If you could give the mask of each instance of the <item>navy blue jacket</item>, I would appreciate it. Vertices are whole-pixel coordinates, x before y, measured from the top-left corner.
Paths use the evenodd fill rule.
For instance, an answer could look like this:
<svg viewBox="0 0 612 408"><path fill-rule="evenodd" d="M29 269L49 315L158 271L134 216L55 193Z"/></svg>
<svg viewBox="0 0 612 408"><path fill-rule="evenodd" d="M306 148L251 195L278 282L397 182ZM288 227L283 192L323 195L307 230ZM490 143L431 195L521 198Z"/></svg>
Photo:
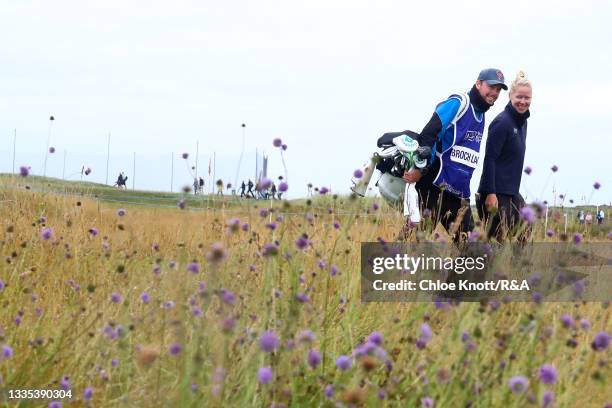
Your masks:
<svg viewBox="0 0 612 408"><path fill-rule="evenodd" d="M485 195L490 193L512 195L518 195L520 186L526 146L527 119L530 115L529 111L523 114L518 113L509 102L504 110L493 120L489 127L482 175L478 192Z"/></svg>

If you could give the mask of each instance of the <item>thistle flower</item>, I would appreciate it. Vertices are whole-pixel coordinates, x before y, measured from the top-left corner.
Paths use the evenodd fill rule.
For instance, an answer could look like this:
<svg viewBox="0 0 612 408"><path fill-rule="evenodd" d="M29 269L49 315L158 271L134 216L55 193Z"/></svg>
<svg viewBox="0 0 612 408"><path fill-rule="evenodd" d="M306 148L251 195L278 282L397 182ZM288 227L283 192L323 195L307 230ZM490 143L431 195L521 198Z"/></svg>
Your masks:
<svg viewBox="0 0 612 408"><path fill-rule="evenodd" d="M329 189L328 188L324 186L325 187L321 187L319 191L320 194L323 195L327 194L329 191Z"/></svg>
<svg viewBox="0 0 612 408"><path fill-rule="evenodd" d="M179 209L184 210L186 207L186 203L184 199L183 199L179 200L179 201L177 205Z"/></svg>
<svg viewBox="0 0 612 408"><path fill-rule="evenodd" d="M573 241L575 244L579 244L583 241L583 237L582 234L578 233L575 233L573 237Z"/></svg>
<svg viewBox="0 0 612 408"><path fill-rule="evenodd" d="M85 169L84 173L86 176L90 174L92 171L92 169L88 167L89 168Z"/></svg>
<svg viewBox="0 0 612 408"><path fill-rule="evenodd" d="M609 346L610 342L610 335L603 331L600 331L594 338L594 339L591 344L591 348L595 351L602 351L606 350Z"/></svg>
<svg viewBox="0 0 612 408"><path fill-rule="evenodd" d="M200 271L200 267L199 263L195 262L192 262L187 265L187 270L190 272L194 274L198 274Z"/></svg>
<svg viewBox="0 0 612 408"><path fill-rule="evenodd" d="M360 169L356 169L353 173L353 177L357 179L361 179L363 176L363 171Z"/></svg>
<svg viewBox="0 0 612 408"><path fill-rule="evenodd" d="M13 355L13 349L9 346L5 344L5 345L2 346L2 359L8 359L12 357Z"/></svg>
<svg viewBox="0 0 612 408"><path fill-rule="evenodd" d="M377 346L381 346L383 342L384 341L383 336L380 332L376 331L373 331L368 337L368 341L373 344Z"/></svg>
<svg viewBox="0 0 612 408"><path fill-rule="evenodd" d="M86 401L90 401L93 395L93 389L91 386L87 386L89 387L86 387L83 393L83 400Z"/></svg>
<svg viewBox="0 0 612 408"><path fill-rule="evenodd" d="M223 243L219 242L216 242L211 245L209 252L207 254L207 260L211 263L216 264L224 260L226 256L226 252L224 248Z"/></svg>
<svg viewBox="0 0 612 408"><path fill-rule="evenodd" d="M273 243L267 243L264 245L263 252L263 256L274 256L278 255L279 249L277 245Z"/></svg>
<svg viewBox="0 0 612 408"><path fill-rule="evenodd" d="M22 166L20 168L20 174L22 177L26 177L28 176L30 171L30 167Z"/></svg>
<svg viewBox="0 0 612 408"><path fill-rule="evenodd" d="M280 183L278 189L281 192L286 192L288 189L288 184L284 181Z"/></svg>
<svg viewBox="0 0 612 408"><path fill-rule="evenodd" d="M527 378L523 376L515 376L511 378L510 378L508 382L508 385L512 392L517 393L523 393L528 388L529 382Z"/></svg>
<svg viewBox="0 0 612 408"><path fill-rule="evenodd" d="M309 365L313 368L315 368L320 364L322 359L321 355L319 351L314 349L310 349L307 356L307 361Z"/></svg>
<svg viewBox="0 0 612 408"><path fill-rule="evenodd" d="M268 384L273 380L273 372L271 368L269 367L263 367L258 370L258 382L263 385Z"/></svg>
<svg viewBox="0 0 612 408"><path fill-rule="evenodd" d="M336 265L332 265L330 269L330 274L332 277L337 275L338 271L338 269Z"/></svg>
<svg viewBox="0 0 612 408"><path fill-rule="evenodd" d="M116 210L118 211L116 212L119 217L122 217L126 215L126 213L125 209L120 208L120 209Z"/></svg>
<svg viewBox="0 0 612 408"><path fill-rule="evenodd" d="M140 296L141 301L145 304L148 304L150 300L150 296L147 291L143 292L142 293Z"/></svg>
<svg viewBox="0 0 612 408"><path fill-rule="evenodd" d="M268 353L272 353L279 347L280 343L278 336L272 331L265 331L260 338L259 343L261 350Z"/></svg>
<svg viewBox="0 0 612 408"><path fill-rule="evenodd" d="M535 212L534 212L533 208L529 206L525 206L520 209L520 218L528 224L531 225L535 222L536 218Z"/></svg>
<svg viewBox="0 0 612 408"><path fill-rule="evenodd" d="M93 227L88 230L89 234L93 237L97 236L99 232L97 228Z"/></svg>
<svg viewBox="0 0 612 408"><path fill-rule="evenodd" d="M550 385L554 384L557 380L558 376L555 367L550 364L545 364L540 367L539 372L539 376L540 380L543 384Z"/></svg>
<svg viewBox="0 0 612 408"><path fill-rule="evenodd" d="M600 183L596 181L593 185L593 187L596 191L597 190L601 187L601 184Z"/></svg>
<svg viewBox="0 0 612 408"><path fill-rule="evenodd" d="M261 179L257 185L256 188L257 191L264 191L268 189L271 185L272 184L272 180L269 179L265 177Z"/></svg>
<svg viewBox="0 0 612 408"><path fill-rule="evenodd" d="M549 238L554 236L554 231L552 229L548 229L546 232L547 237L549 237Z"/></svg>
<svg viewBox="0 0 612 408"><path fill-rule="evenodd" d="M182 154L182 158L184 159L188 159L189 155L190 154L186 152Z"/></svg>
<svg viewBox="0 0 612 408"><path fill-rule="evenodd" d="M543 393L542 400L542 408L548 408L553 406L555 398L555 395L553 391L548 390Z"/></svg>
<svg viewBox="0 0 612 408"><path fill-rule="evenodd" d="M378 203L373 203L372 206L373 211L377 211L380 207Z"/></svg>
<svg viewBox="0 0 612 408"><path fill-rule="evenodd" d="M433 408L434 406L434 400L430 397L425 397L421 399L421 404L423 408Z"/></svg>
<svg viewBox="0 0 612 408"><path fill-rule="evenodd" d="M315 341L315 335L311 330L307 329L299 333L297 337L298 341L302 343L310 343Z"/></svg>
<svg viewBox="0 0 612 408"><path fill-rule="evenodd" d="M349 357L345 355L340 355L336 360L336 367L344 372L352 367L352 359Z"/></svg>
<svg viewBox="0 0 612 408"><path fill-rule="evenodd" d="M177 343L174 343L169 346L169 351L171 355L176 356L181 353L182 349L182 348L181 344Z"/></svg>
<svg viewBox="0 0 612 408"><path fill-rule="evenodd" d="M569 328L573 326L574 322L572 317L569 314L565 313L567 314L563 314L560 318L560 320L562 324L565 328Z"/></svg>
<svg viewBox="0 0 612 408"><path fill-rule="evenodd" d="M281 148L282 148L283 151L286 151L288 147L287 144L282 144Z"/></svg>
<svg viewBox="0 0 612 408"><path fill-rule="evenodd" d="M530 166L526 166L524 170L524 173L528 175L530 175L532 171L532 168Z"/></svg>
<svg viewBox="0 0 612 408"><path fill-rule="evenodd" d="M51 401L48 406L48 408L62 408L62 403L58 401Z"/></svg>
<svg viewBox="0 0 612 408"><path fill-rule="evenodd" d="M42 240L47 241L51 239L53 237L54 233L53 229L50 227L46 227L41 230L40 236Z"/></svg>
<svg viewBox="0 0 612 408"><path fill-rule="evenodd" d="M236 301L236 297L234 293L228 290L223 289L221 299L225 305L234 305Z"/></svg>
<svg viewBox="0 0 612 408"><path fill-rule="evenodd" d="M282 143L282 140L279 138L275 138L273 141L273 146L276 147L281 147Z"/></svg>
<svg viewBox="0 0 612 408"><path fill-rule="evenodd" d="M553 165L551 168L552 173L553 172L557 172L559 168L558 167L557 165Z"/></svg>
<svg viewBox="0 0 612 408"><path fill-rule="evenodd" d="M122 298L120 294L116 292L115 292L111 294L111 301L116 304L121 302Z"/></svg>
<svg viewBox="0 0 612 408"><path fill-rule="evenodd" d="M334 396L335 392L333 385L329 384L324 388L324 394L327 398L331 398Z"/></svg>
<svg viewBox="0 0 612 408"><path fill-rule="evenodd" d="M427 344L431 339L433 337L433 333L429 324L425 323L424 322L421 326L421 331L420 336L416 343L417 347L417 348L421 349L425 348Z"/></svg>

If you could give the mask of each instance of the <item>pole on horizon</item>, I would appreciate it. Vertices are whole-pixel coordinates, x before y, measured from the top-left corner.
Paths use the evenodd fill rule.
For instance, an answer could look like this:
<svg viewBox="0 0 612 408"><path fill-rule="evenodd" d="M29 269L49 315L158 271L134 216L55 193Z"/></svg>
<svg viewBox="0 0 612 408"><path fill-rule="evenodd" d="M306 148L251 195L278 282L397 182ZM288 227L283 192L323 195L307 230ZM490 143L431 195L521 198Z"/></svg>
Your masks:
<svg viewBox="0 0 612 408"><path fill-rule="evenodd" d="M173 172L174 168L173 163L174 154L172 151L171 156L171 179L170 192L173 192Z"/></svg>
<svg viewBox="0 0 612 408"><path fill-rule="evenodd" d="M216 152L213 152L213 179L211 184L213 185L212 188L212 193L215 194L216 179Z"/></svg>
<svg viewBox="0 0 612 408"><path fill-rule="evenodd" d="M109 164L110 146L110 139L111 135L109 131L108 135L107 152L106 172L106 180L105 184L109 185L108 184Z"/></svg>
<svg viewBox="0 0 612 408"><path fill-rule="evenodd" d="M62 175L62 179L65 180L65 173L66 157L66 153L67 155L65 148L64 150L63 167Z"/></svg>
<svg viewBox="0 0 612 408"><path fill-rule="evenodd" d="M242 122L241 128L242 126L242 148L239 160L235 178L235 182L234 185L236 186L238 185L238 181L241 165L242 160L245 149L246 134L245 133L246 124Z"/></svg>
<svg viewBox="0 0 612 408"><path fill-rule="evenodd" d="M133 157L133 176L132 181L133 179L133 190L135 190L135 183L136 165L136 152L134 152Z"/></svg>
<svg viewBox="0 0 612 408"><path fill-rule="evenodd" d="M198 167L199 149L199 141L200 140L196 141L196 151L195 168L195 179L199 178L198 177Z"/></svg>
<svg viewBox="0 0 612 408"><path fill-rule="evenodd" d="M50 116L49 121L49 126L47 143L46 147L44 163L43 170L43 177L47 176L46 175L46 169L47 161L49 150L50 140L51 134L52 124L54 120L54 116Z"/></svg>
<svg viewBox="0 0 612 408"><path fill-rule="evenodd" d="M17 132L15 127L14 132L14 136L13 161L13 174L15 174L15 164L16 146L16 142Z"/></svg>

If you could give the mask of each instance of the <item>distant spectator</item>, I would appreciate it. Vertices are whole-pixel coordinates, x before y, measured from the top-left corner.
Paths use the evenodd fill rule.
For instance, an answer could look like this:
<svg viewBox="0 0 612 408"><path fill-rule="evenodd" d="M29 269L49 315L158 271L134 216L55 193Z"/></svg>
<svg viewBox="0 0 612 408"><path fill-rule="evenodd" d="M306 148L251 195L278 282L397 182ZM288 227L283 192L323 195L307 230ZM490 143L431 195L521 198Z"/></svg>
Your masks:
<svg viewBox="0 0 612 408"><path fill-rule="evenodd" d="M222 180L220 178L216 183L217 191L217 195L219 195L223 196L223 192L224 184Z"/></svg>
<svg viewBox="0 0 612 408"><path fill-rule="evenodd" d="M590 212L586 214L585 219L586 224L592 224L593 218L591 213Z"/></svg>
<svg viewBox="0 0 612 408"><path fill-rule="evenodd" d="M248 182L247 186L248 186L247 194L247 198L249 195L250 194L252 198L255 198L255 196L253 192L254 183L249 179Z"/></svg>
<svg viewBox="0 0 612 408"><path fill-rule="evenodd" d="M246 185L244 181L244 179L241 184L240 191L241 192L240 197L244 197L245 195Z"/></svg>

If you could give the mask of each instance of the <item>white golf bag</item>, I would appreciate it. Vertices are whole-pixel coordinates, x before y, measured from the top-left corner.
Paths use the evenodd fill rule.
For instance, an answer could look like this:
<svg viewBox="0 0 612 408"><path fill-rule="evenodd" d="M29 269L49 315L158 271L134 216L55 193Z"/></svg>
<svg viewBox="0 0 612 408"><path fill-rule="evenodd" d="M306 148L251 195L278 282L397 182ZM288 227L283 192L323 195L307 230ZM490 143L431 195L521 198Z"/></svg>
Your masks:
<svg viewBox="0 0 612 408"><path fill-rule="evenodd" d="M385 133L378 141L379 152L375 152L362 169L363 175L360 179L353 178L351 190L360 196L364 196L376 168L382 173L376 184L382 197L392 206L399 209L403 209L403 215L409 218L411 223L416 224L420 222L420 214L418 194L414 183L407 183L402 177L405 171L412 167L421 168L426 167L427 159L420 159L416 153L419 145L416 139L418 135L413 132L408 131L397 133Z"/></svg>

